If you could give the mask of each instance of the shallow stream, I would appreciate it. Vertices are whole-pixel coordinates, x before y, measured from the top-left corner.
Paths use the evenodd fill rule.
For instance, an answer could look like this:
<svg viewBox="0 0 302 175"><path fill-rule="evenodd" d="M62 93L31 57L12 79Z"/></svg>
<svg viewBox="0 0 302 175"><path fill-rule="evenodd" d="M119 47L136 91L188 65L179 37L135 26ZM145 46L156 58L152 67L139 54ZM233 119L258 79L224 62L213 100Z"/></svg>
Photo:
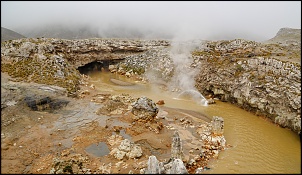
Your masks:
<svg viewBox="0 0 302 175"><path fill-rule="evenodd" d="M124 86L118 85L111 81L112 78L124 81L130 81L122 76L106 72L95 72L90 74L91 80L96 89L104 93L117 94L125 93L129 94L135 98L142 96L146 96L156 102L160 100L164 100L165 106L170 107L191 110L203 113L211 118L213 116L219 116L224 118L225 124L224 134L227 142L232 147L220 152L218 159L210 162L209 166L212 170L208 170L204 173L231 173L240 174L244 173L253 174L265 174L270 173L274 174L285 173L301 173L301 146L300 137L295 133L287 129L281 128L269 122L264 119L228 103L218 101L214 104L204 106L190 99L181 99L177 98L179 93L161 90L158 85L144 84L132 81L133 85Z"/></svg>

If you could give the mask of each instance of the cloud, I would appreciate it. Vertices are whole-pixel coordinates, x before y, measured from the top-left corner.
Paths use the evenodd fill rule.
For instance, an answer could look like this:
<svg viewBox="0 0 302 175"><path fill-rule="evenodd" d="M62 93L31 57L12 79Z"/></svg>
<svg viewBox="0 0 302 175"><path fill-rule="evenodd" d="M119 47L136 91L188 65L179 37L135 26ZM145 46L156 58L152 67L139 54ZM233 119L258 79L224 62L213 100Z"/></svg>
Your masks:
<svg viewBox="0 0 302 175"><path fill-rule="evenodd" d="M297 1L244 1L240 2L228 1L179 1L172 2L168 1L144 1L140 2L130 1L40 1L1 1L1 26L14 30L21 33L26 30L31 30L42 26L61 25L72 29L81 26L85 26L97 31L101 34L105 34L112 30L125 28L133 32L137 31L146 37L151 37L159 33L173 37L209 39L228 39L241 38L259 41L269 39L275 36L279 29L283 27L297 28L301 29L301 2Z"/></svg>

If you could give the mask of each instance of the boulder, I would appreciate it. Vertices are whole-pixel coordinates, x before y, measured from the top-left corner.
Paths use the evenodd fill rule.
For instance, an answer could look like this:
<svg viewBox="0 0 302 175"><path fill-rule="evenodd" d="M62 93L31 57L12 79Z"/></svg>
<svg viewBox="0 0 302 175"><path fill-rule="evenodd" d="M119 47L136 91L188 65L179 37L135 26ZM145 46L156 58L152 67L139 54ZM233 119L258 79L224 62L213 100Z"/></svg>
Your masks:
<svg viewBox="0 0 302 175"><path fill-rule="evenodd" d="M150 99L146 97L139 97L133 104L132 102L132 107L133 107L131 111L134 116L133 115L133 120L137 120L141 119L142 120L146 120L153 121L157 114L159 110L155 103Z"/></svg>
<svg viewBox="0 0 302 175"><path fill-rule="evenodd" d="M184 155L183 156L183 151L181 139L180 139L178 131L175 131L172 139L171 154L171 158L174 159L172 158L177 159L182 159Z"/></svg>
<svg viewBox="0 0 302 175"><path fill-rule="evenodd" d="M153 156L149 156L148 162L148 166L146 171L145 174L160 174L159 162L156 157L157 156L151 155Z"/></svg>
<svg viewBox="0 0 302 175"><path fill-rule="evenodd" d="M110 151L110 155L113 155L116 159L121 160L125 157L129 158L127 159L138 158L142 156L142 150L139 144L135 144L129 140L128 139L124 139L117 148L113 148L111 152Z"/></svg>

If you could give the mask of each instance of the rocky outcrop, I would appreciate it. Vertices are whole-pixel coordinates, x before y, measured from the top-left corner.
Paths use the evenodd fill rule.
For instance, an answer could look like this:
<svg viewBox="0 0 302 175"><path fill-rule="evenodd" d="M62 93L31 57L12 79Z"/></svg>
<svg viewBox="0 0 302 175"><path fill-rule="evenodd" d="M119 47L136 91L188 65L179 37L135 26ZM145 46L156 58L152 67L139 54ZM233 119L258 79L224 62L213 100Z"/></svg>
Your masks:
<svg viewBox="0 0 302 175"><path fill-rule="evenodd" d="M89 158L80 154L74 154L66 153L68 154L63 154L62 158L57 158L57 157L53 159L52 167L50 171L49 170L49 174L91 174L91 169L84 167L83 168L83 164L89 161Z"/></svg>
<svg viewBox="0 0 302 175"><path fill-rule="evenodd" d="M113 115L125 113L131 109L131 103L132 103L136 100L133 98L128 94L121 94L119 95L113 95L109 96L109 99L105 101L103 106L95 112L99 115L101 114L106 115Z"/></svg>
<svg viewBox="0 0 302 175"><path fill-rule="evenodd" d="M69 96L76 96L81 77L79 72L77 69L79 67L95 61L124 59L127 56L142 52L159 47L165 47L169 45L169 42L162 40L153 40L107 39L94 39L72 40L41 38L27 38L23 39L6 41L1 43L1 71L6 72L11 76L16 78L16 81L23 81L34 82L44 84L55 85L66 88Z"/></svg>
<svg viewBox="0 0 302 175"><path fill-rule="evenodd" d="M217 158L219 153L219 151L224 150L226 147L226 140L223 134L224 128L224 121L223 117L213 116L211 123L206 124L202 124L198 127L197 132L200 136L203 143L203 144L200 155L201 158L206 160L212 157Z"/></svg>
<svg viewBox="0 0 302 175"><path fill-rule="evenodd" d="M179 138L179 133L176 131L175 131L172 139L171 154L171 158L174 159L182 159L184 158L182 144L180 136Z"/></svg>
<svg viewBox="0 0 302 175"><path fill-rule="evenodd" d="M116 72L123 75L123 74L131 76L134 74L142 75L143 74L145 75L147 79L152 80L161 80L165 81L170 80L173 75L174 67L173 63L169 54L169 48L163 47L156 47L158 48L153 48L143 53L132 55L126 56L124 60L115 65L111 65L111 69L109 66L109 70L112 72Z"/></svg>
<svg viewBox="0 0 302 175"><path fill-rule="evenodd" d="M205 41L201 42L196 50L192 52L191 68L199 69L199 74L195 76L195 86L201 94L236 104L241 107L258 115L266 116L276 123L284 127L290 128L295 132L300 133L301 127L300 121L301 91L301 83L300 79L301 75L301 48L300 44L290 43L275 44L263 43L241 39L234 39L235 40L209 41ZM128 56L124 61L113 66L117 73L129 75L134 73L134 67L140 68L140 73L144 73L144 77L152 82L161 83L169 83L175 73L175 65L168 48L159 50L150 50L140 55L136 55ZM293 30L280 30L279 35L289 35ZM212 104L216 101L210 100ZM295 29L294 33L298 33Z"/></svg>
<svg viewBox="0 0 302 175"><path fill-rule="evenodd" d="M124 139L118 147L112 149L110 153L110 155L113 155L116 159L121 160L125 157L129 159L138 158L142 156L142 150L139 144L135 144L129 140L128 139Z"/></svg>
<svg viewBox="0 0 302 175"><path fill-rule="evenodd" d="M131 111L133 115L133 121L138 120L153 121L157 114L159 110L156 105L152 100L147 97L140 97L132 104L132 108L133 107Z"/></svg>
<svg viewBox="0 0 302 175"><path fill-rule="evenodd" d="M148 166L146 172L145 170L145 174L188 174L188 172L182 160L180 159L171 159L171 161L167 163L161 162L158 161L156 157L152 155L152 156L149 157L148 162Z"/></svg>
<svg viewBox="0 0 302 175"><path fill-rule="evenodd" d="M149 156L148 161L148 166L146 172L145 170L145 174L160 174L162 173L160 168L159 166L159 162L156 157L157 156L151 155L153 156Z"/></svg>
<svg viewBox="0 0 302 175"><path fill-rule="evenodd" d="M276 36L271 39L265 42L270 43L276 43L287 44L300 45L301 48L301 29L286 28L282 28L277 32Z"/></svg>
<svg viewBox="0 0 302 175"><path fill-rule="evenodd" d="M159 162L155 156L150 156L148 160L148 166L145 172L147 174L186 174L194 172L201 172L207 169L207 165L208 161L212 158L217 158L220 151L225 149L227 147L226 140L223 135L224 129L224 118L217 116L213 116L212 120L209 124L208 122L202 124L198 127L196 131L199 135L201 139L199 140L202 142L202 146L200 149L200 154L194 158L189 160L189 161L185 158L183 150L182 141L177 130L174 133L172 138L171 151L171 156L168 162Z"/></svg>
<svg viewBox="0 0 302 175"><path fill-rule="evenodd" d="M256 114L268 116L273 121L281 126L290 128L295 132L300 133L301 127L301 71L301 45L296 43L266 44L240 39L225 41L208 41L200 43L198 48L192 54L191 67L201 70L195 78L195 87L204 95L210 95L223 101L228 101ZM144 74L146 78L162 84L169 82L175 73L175 64L169 51L170 41L160 40L103 39L65 40L62 39L29 38L23 39L1 42L1 71L6 72L17 81L25 81L58 86L65 88L70 96L77 96L81 80L81 76L77 68L91 62L97 61L124 59L124 61L109 67L110 71L130 76L134 74ZM281 29L277 36L289 35L293 30ZM124 82L112 80L119 84L131 85Z"/></svg>
<svg viewBox="0 0 302 175"><path fill-rule="evenodd" d="M182 143L178 133L178 131L175 131L172 139L171 156L170 160L167 162L159 162L155 156L153 155L149 157L148 162L148 166L146 172L145 170L145 174L188 174L188 172L182 160L184 158L183 153Z"/></svg>
<svg viewBox="0 0 302 175"><path fill-rule="evenodd" d="M252 42L247 42L243 40L233 40L222 42L211 42L201 51L197 53L193 53L195 59L201 62L201 70L199 74L196 78L196 86L201 93L207 95L209 94L224 101L228 101L237 105L249 111L255 112L258 115L268 116L273 121L281 126L289 128L295 132L300 133L301 129L301 65L298 63L285 61L280 58L273 57L267 46Z"/></svg>
<svg viewBox="0 0 302 175"><path fill-rule="evenodd" d="M143 52L153 48L164 46L168 46L170 44L164 40L145 40L123 39L92 39L74 40L70 40L52 39L52 43L56 51L60 52L65 54L67 60L76 67L79 67L91 62L98 60L106 60L123 59L127 56L132 55L136 53Z"/></svg>

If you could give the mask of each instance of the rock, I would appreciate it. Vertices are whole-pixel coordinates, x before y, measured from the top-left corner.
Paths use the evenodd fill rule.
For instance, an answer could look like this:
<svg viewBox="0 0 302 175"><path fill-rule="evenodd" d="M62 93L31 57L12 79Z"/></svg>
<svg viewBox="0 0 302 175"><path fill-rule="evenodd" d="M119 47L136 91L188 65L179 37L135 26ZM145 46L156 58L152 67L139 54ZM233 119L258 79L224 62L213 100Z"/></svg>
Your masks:
<svg viewBox="0 0 302 175"><path fill-rule="evenodd" d="M142 151L141 147L137 144L134 144L131 148L130 152L127 153L126 156L131 159L136 158L138 158L142 156Z"/></svg>
<svg viewBox="0 0 302 175"><path fill-rule="evenodd" d="M123 151L128 152L131 150L131 146L132 146L130 141L128 139L124 139L121 143L119 147L119 150Z"/></svg>
<svg viewBox="0 0 302 175"><path fill-rule="evenodd" d="M165 104L164 100L160 100L155 104L161 105Z"/></svg>
<svg viewBox="0 0 302 175"><path fill-rule="evenodd" d="M129 110L130 110L129 108L131 103L135 101L134 100L129 94L121 94L119 95L114 95L110 96L108 101L105 102L104 106L103 106L96 111L96 114L100 115L101 114L109 115L120 114L124 113Z"/></svg>
<svg viewBox="0 0 302 175"><path fill-rule="evenodd" d="M122 160L126 154L126 152L125 151L117 150L116 151L114 155L115 158L119 160Z"/></svg>
<svg viewBox="0 0 302 175"><path fill-rule="evenodd" d="M129 159L138 158L142 156L142 150L139 144L135 144L127 139L124 139L117 148L112 149L112 152L111 150L110 155L112 155L117 159L121 160L125 157L127 157ZM114 145L113 143L112 145Z"/></svg>
<svg viewBox="0 0 302 175"><path fill-rule="evenodd" d="M121 126L115 126L117 125L113 126L113 130L116 132L120 132L121 129L122 131L123 127Z"/></svg>
<svg viewBox="0 0 302 175"><path fill-rule="evenodd" d="M159 110L158 114L157 114L156 118L161 119L166 119L168 114L169 113L163 110Z"/></svg>
<svg viewBox="0 0 302 175"><path fill-rule="evenodd" d="M113 73L117 71L117 69L115 65L109 65L109 68L108 68L111 73Z"/></svg>
<svg viewBox="0 0 302 175"><path fill-rule="evenodd" d="M211 98L207 100L209 102L206 104L215 104L216 103L213 98Z"/></svg>
<svg viewBox="0 0 302 175"><path fill-rule="evenodd" d="M160 174L159 162L156 157L157 156L151 155L153 156L149 156L148 162L148 166L146 171L145 174Z"/></svg>
<svg viewBox="0 0 302 175"><path fill-rule="evenodd" d="M124 138L120 135L111 135L107 140L107 141L110 146L119 145L120 145L123 139Z"/></svg>
<svg viewBox="0 0 302 175"><path fill-rule="evenodd" d="M91 170L86 168L85 165L85 163L89 160L88 157L85 157L80 154L71 154L65 157L61 157L61 159L60 159L56 157L53 160L52 165L50 171L50 173L57 174L79 174L84 172L88 174Z"/></svg>
<svg viewBox="0 0 302 175"><path fill-rule="evenodd" d="M137 120L141 119L142 120L146 120L153 121L157 114L159 110L158 109L155 103L150 99L146 97L141 97L137 99L136 102L133 103L132 106L133 107L131 111L134 116L133 115L133 120Z"/></svg>
<svg viewBox="0 0 302 175"><path fill-rule="evenodd" d="M212 134L217 135L222 135L224 131L224 119L222 117L214 116L213 117L211 122L212 128Z"/></svg>
<svg viewBox="0 0 302 175"><path fill-rule="evenodd" d="M181 138L179 136L178 131L175 131L172 139L171 154L171 158L174 159L182 159L184 157L182 145Z"/></svg>
<svg viewBox="0 0 302 175"><path fill-rule="evenodd" d="M176 159L172 161L172 168L171 166L170 174L188 174L188 172L185 166L184 165L182 160L180 159Z"/></svg>
<svg viewBox="0 0 302 175"><path fill-rule="evenodd" d="M200 167L195 170L195 174L200 174L205 170L201 167Z"/></svg>
<svg viewBox="0 0 302 175"><path fill-rule="evenodd" d="M28 96L24 98L25 103L26 101L27 106L31 108L32 110L37 111L42 111L46 110L51 111L62 108L62 107L66 106L69 102L69 101L58 99L52 99L49 97L30 96L29 96Z"/></svg>
<svg viewBox="0 0 302 175"><path fill-rule="evenodd" d="M72 40L48 38L25 38L23 39L6 41L1 46L1 71L7 72L12 76L16 77L22 81L33 81L38 83L52 85L54 84L67 89L69 96L77 96L77 90L79 90L80 79L81 75L77 69L92 62L107 60L121 60L128 56L146 51L151 49L169 46L171 44L167 41L161 40L139 40L117 39L88 39ZM118 71L122 74L126 73L124 67L117 67L114 65L110 65L108 69L112 72ZM145 69L138 69L142 73Z"/></svg>
<svg viewBox="0 0 302 175"><path fill-rule="evenodd" d="M298 40L297 46L287 44L285 41L284 45L276 43L273 44L259 43L252 41L234 39L226 41L214 41L204 42L204 47L194 54L193 58L200 61L200 72L196 77L196 81L195 85L199 92L207 94L214 94L219 100L237 104L239 106L258 115L266 116L276 123L282 126L289 128L295 132L300 133L294 125L285 123L291 123L286 121L292 121L293 116L299 115L301 110L301 66L300 62L301 58L301 48ZM280 34L285 33L285 35L294 35L298 31L290 30L280 30ZM225 64L222 67L220 63ZM292 57L289 61L288 57ZM274 118L280 116L276 119Z"/></svg>

